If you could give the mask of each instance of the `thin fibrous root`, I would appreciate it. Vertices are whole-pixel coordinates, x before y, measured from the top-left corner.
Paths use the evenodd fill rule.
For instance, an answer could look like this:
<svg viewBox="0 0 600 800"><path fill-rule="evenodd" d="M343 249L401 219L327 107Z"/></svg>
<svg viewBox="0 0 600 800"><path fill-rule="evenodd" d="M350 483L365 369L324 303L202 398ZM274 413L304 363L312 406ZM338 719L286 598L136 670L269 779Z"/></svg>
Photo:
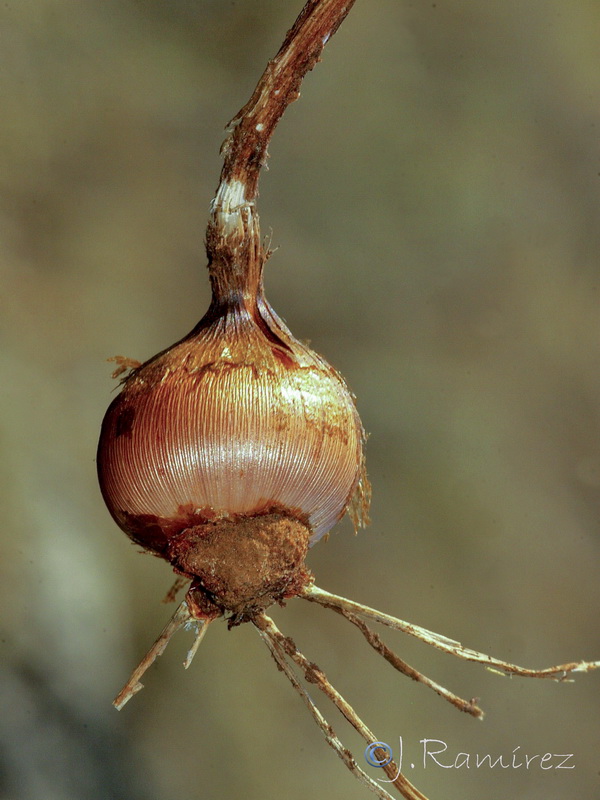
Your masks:
<svg viewBox="0 0 600 800"><path fill-rule="evenodd" d="M131 675L126 684L113 701L113 705L119 710L139 691L144 687L140 680L143 674L164 651L172 636L181 628L190 623L196 625L196 639L184 662L184 667L188 667L206 631L209 621L195 619L191 613L185 599L179 606L157 639Z"/></svg>
<svg viewBox="0 0 600 800"><path fill-rule="evenodd" d="M286 659L286 656L302 669L307 682L314 684L333 702L347 720L369 745L374 745L378 740L356 713L352 707L330 683L322 670L315 664L308 661L290 638L284 636L270 617L263 613L254 615L252 621L267 644L278 665L302 697L325 736L328 743L337 753L354 775L368 785L371 790L381 798L389 799L390 795L360 769L351 753L341 746L333 731L299 683ZM386 782L393 784L406 800L428 800L401 772L393 761L386 762L387 752L378 748L374 748L374 753L380 761L382 768L390 780Z"/></svg>
<svg viewBox="0 0 600 800"><path fill-rule="evenodd" d="M196 637L192 645L187 654L186 658L183 663L184 668L188 669L208 629L208 620L192 620L194 621L186 624L186 628L191 626L195 627Z"/></svg>
<svg viewBox="0 0 600 800"><path fill-rule="evenodd" d="M267 632L262 630L257 626L259 634L268 647L278 667L287 677L304 702L324 736L326 741L338 755L352 773L382 800L393 800L392 796L368 776L357 764L353 756L342 744L332 727L327 721L299 682L291 667L285 659L285 654L278 644Z"/></svg>
<svg viewBox="0 0 600 800"><path fill-rule="evenodd" d="M396 669L403 674L412 679L427 686L460 710L465 712L479 719L483 719L485 713L476 703L476 699L467 701L441 686L408 664L387 647L378 635L366 625L366 623L350 612L336 607L335 610L355 625L364 635L368 643Z"/></svg>
<svg viewBox="0 0 600 800"><path fill-rule="evenodd" d="M161 602L167 604L175 601L177 594L185 587L189 584L189 578L178 576Z"/></svg>
<svg viewBox="0 0 600 800"><path fill-rule="evenodd" d="M460 642L391 616L351 600L332 594L313 585L306 586L299 596L328 608L346 611L378 622L388 627L408 634L440 650L465 660L485 664L491 671L506 675L514 675L522 677L553 679L558 682L568 680L572 673L586 673L600 668L600 661L587 661L571 662L538 670L521 667L495 658L463 646Z"/></svg>

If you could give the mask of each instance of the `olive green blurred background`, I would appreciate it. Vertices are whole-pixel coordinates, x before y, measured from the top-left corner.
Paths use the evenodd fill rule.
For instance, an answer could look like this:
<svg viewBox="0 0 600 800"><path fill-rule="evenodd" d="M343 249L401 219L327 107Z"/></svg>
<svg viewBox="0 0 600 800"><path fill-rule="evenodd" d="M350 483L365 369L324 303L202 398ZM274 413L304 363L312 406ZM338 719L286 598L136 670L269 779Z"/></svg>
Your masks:
<svg viewBox="0 0 600 800"><path fill-rule="evenodd" d="M318 584L462 640L474 647L534 668L600 655L600 369L600 7L596 0L437 0L359 0L272 139L259 205L263 230L279 248L266 268L268 298L296 334L333 362L353 388L368 433L368 465L373 487L372 526L355 538L347 520L309 554ZM160 602L172 582L167 564L139 553L109 519L95 481L95 449L101 418L116 390L106 358L118 354L144 360L188 332L210 301L202 241L209 203L216 187L224 125L245 102L301 6L301 0L14 0L0 8L0 157L2 609L2 800L162 800L208 798L356 800L370 796L336 758L251 627L212 626L190 670L180 667L191 637L181 632L145 679L146 689L118 714L109 703L172 611ZM393 672L340 617L298 599L273 612L281 627L321 666L379 736L395 748L403 735L407 773L432 800L600 798L600 674L579 677L574 684L508 680L392 633L384 638L407 660L464 697L479 696L487 714L483 724L458 712L428 690ZM574 753L575 769L448 769L420 763L419 739L443 740L449 764L457 753ZM328 702L322 709L363 766L363 745Z"/></svg>

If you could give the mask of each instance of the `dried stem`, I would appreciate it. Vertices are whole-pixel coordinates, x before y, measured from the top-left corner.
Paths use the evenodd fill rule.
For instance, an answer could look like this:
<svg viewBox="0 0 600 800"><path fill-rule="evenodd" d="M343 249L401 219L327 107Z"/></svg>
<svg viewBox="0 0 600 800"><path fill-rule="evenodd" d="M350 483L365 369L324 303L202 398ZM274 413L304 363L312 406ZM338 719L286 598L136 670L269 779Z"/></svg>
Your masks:
<svg viewBox="0 0 600 800"><path fill-rule="evenodd" d="M305 679L310 683L315 684L336 706L348 721L368 744L372 744L378 740L356 713L352 707L331 684L322 670L315 664L308 661L305 657L296 647L292 639L283 635L271 618L262 613L256 615L252 620L257 628L263 633L280 652L286 655L303 670ZM374 752L381 761L382 768L392 783L407 800L427 800L423 794L416 789L398 769L397 765L392 761L386 763L386 752L375 747Z"/></svg>
<svg viewBox="0 0 600 800"><path fill-rule="evenodd" d="M257 196L260 171L267 161L267 147L277 124L290 103L297 99L302 79L317 63L328 40L334 34L349 12L356 0L308 0L275 57L269 62L250 99L227 126L227 136L221 148L224 162L207 229L206 244L213 295L213 312L234 298L244 300L251 310L256 296L262 292L262 268L267 256L260 239L258 217L254 211L254 203Z"/></svg>
<svg viewBox="0 0 600 800"><path fill-rule="evenodd" d="M299 596L328 608L345 611L374 620L386 626L409 634L434 647L464 660L482 663L495 672L523 677L546 678L558 681L565 681L572 673L587 672L600 668L600 661L588 661L571 662L538 670L521 667L495 658L463 646L460 642L391 616L351 600L332 594L313 585L307 585Z"/></svg>
<svg viewBox="0 0 600 800"><path fill-rule="evenodd" d="M304 77L318 62L327 41L337 30L353 6L355 0L309 0L288 33L278 53L268 64L250 99L227 126L228 136L222 147L224 162L219 184L230 184L236 180L244 186L246 201L250 202L256 198L259 174L266 161L268 144L278 123L289 104L298 98L300 86Z"/></svg>
<svg viewBox="0 0 600 800"><path fill-rule="evenodd" d="M144 687L140 680L143 674L164 651L172 636L181 628L189 623L196 625L196 639L189 652L184 664L187 669L206 631L208 624L208 620L198 620L193 617L185 599L179 606L155 642L136 668L123 688L114 700L113 705L119 710L139 691Z"/></svg>

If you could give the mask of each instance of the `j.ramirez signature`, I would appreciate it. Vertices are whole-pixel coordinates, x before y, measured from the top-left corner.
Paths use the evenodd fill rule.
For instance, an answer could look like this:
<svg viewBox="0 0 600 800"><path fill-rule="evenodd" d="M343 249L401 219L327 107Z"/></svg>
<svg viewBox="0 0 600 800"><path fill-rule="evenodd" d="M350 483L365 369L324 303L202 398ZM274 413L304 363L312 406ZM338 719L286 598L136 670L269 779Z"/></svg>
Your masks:
<svg viewBox="0 0 600 800"><path fill-rule="evenodd" d="M489 754L460 752L454 755L448 751L448 746L443 740L426 738L420 740L420 759L423 769L433 765L446 769L496 768L507 769L540 769L545 770L574 769L573 754L561 754L549 753L526 754L520 745L514 748L511 753L496 755ZM391 762L394 757L391 745L380 741L369 744L364 753L368 765L382 768ZM400 736L397 762L399 774L402 770L404 754L403 736ZM410 768L415 768L415 763L410 761ZM378 779L383 782L393 782L385 779Z"/></svg>

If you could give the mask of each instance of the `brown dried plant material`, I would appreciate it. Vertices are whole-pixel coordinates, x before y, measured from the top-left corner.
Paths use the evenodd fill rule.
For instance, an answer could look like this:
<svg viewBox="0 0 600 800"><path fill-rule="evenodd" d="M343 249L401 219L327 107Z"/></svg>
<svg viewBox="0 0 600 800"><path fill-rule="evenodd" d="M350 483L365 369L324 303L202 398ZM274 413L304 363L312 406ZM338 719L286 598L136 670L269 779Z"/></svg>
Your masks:
<svg viewBox="0 0 600 800"><path fill-rule="evenodd" d="M166 604L174 602L179 592L188 585L189 581L190 580L180 575L174 582L166 594L162 601L165 605Z"/></svg>
<svg viewBox="0 0 600 800"><path fill-rule="evenodd" d="M114 379L119 378L121 375L129 370L133 370L141 366L142 362L126 357L118 355L107 359L110 363L112 361L117 364L117 368L113 372L111 376Z"/></svg>

